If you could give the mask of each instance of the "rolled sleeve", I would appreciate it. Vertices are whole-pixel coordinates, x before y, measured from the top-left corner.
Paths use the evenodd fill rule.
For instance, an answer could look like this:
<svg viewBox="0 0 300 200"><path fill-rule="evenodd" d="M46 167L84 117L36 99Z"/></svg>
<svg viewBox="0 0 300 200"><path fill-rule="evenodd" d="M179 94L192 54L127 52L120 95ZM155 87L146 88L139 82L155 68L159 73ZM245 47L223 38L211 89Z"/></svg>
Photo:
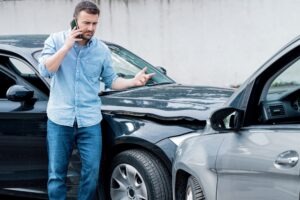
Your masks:
<svg viewBox="0 0 300 200"><path fill-rule="evenodd" d="M40 74L45 77L51 77L56 73L52 72L49 72L46 66L45 67L45 62L47 58L54 54L56 51L55 45L52 36L49 36L46 40L44 44L44 47L41 53L41 55L39 59L39 66L38 64L39 72Z"/></svg>
<svg viewBox="0 0 300 200"><path fill-rule="evenodd" d="M112 60L110 51L107 51L107 53L104 60L103 65L103 69L101 74L102 80L105 84L105 88L111 88L112 86L112 84L118 77L114 70L112 66Z"/></svg>

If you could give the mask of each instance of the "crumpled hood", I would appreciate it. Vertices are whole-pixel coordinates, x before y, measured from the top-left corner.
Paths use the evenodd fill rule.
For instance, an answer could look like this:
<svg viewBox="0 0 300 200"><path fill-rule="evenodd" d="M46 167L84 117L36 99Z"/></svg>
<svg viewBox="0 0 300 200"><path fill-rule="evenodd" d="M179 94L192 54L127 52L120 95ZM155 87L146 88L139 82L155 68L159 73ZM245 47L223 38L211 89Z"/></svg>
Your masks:
<svg viewBox="0 0 300 200"><path fill-rule="evenodd" d="M168 119L185 118L201 120L205 120L210 116L211 111L223 105L232 94L234 90L230 89L213 87L197 86L186 86L178 84L168 84L170 85L148 86L128 90L101 97L102 101L102 112L108 112L124 114L130 114L141 115L146 114L158 117L166 118Z"/></svg>

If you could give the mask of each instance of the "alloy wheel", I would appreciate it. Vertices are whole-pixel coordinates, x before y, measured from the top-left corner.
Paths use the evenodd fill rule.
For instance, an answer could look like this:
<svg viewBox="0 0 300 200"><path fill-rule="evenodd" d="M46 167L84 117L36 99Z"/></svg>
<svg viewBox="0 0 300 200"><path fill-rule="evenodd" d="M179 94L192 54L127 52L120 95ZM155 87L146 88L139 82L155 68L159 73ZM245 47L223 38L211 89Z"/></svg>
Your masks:
<svg viewBox="0 0 300 200"><path fill-rule="evenodd" d="M130 165L126 164L120 164L115 167L112 174L111 179L110 191L111 199L114 200L126 199L131 200L146 200L147 198L147 188L144 180L140 173L139 173L137 169Z"/></svg>

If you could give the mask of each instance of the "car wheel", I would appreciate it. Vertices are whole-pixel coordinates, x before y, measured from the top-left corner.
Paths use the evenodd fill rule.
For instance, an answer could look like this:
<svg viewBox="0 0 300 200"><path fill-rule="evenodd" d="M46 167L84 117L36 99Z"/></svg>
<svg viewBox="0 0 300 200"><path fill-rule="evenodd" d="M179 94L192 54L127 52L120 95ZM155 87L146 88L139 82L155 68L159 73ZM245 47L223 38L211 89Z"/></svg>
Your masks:
<svg viewBox="0 0 300 200"><path fill-rule="evenodd" d="M110 180L110 196L112 200L128 199L151 200L163 199L166 200L171 200L171 177L166 169L155 156L145 151L141 150L128 150L118 154L113 160L112 164Z"/></svg>
<svg viewBox="0 0 300 200"><path fill-rule="evenodd" d="M191 176L188 179L186 189L185 200L205 200L205 198L202 190L198 182L195 177Z"/></svg>

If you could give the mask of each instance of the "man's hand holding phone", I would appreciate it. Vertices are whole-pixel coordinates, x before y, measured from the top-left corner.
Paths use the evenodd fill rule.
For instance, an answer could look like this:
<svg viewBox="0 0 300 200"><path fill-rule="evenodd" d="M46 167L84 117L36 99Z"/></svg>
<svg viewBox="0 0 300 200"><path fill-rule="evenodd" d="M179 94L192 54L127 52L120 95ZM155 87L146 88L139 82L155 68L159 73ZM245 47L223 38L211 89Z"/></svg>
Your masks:
<svg viewBox="0 0 300 200"><path fill-rule="evenodd" d="M68 37L65 42L65 45L67 49L73 48L72 47L76 41L82 41L81 34L82 36L82 32L77 25L77 22L74 18L71 23L71 31Z"/></svg>
<svg viewBox="0 0 300 200"><path fill-rule="evenodd" d="M82 35L82 31L79 29L74 28L74 29L71 30L70 37L72 37L72 38L76 40L74 41L81 41L82 40L82 36L80 35Z"/></svg>
<svg viewBox="0 0 300 200"><path fill-rule="evenodd" d="M72 20L70 26L71 24L71 29L74 30L75 29L76 31L76 29L80 30L80 28L79 27L76 19L74 19ZM82 38L82 35L81 34L76 37L78 38Z"/></svg>
<svg viewBox="0 0 300 200"><path fill-rule="evenodd" d="M71 30L71 31L68 37L65 42L65 46L69 49L71 49L75 42L78 41L82 41L82 39L77 37L83 33L78 29L73 28L75 29Z"/></svg>

